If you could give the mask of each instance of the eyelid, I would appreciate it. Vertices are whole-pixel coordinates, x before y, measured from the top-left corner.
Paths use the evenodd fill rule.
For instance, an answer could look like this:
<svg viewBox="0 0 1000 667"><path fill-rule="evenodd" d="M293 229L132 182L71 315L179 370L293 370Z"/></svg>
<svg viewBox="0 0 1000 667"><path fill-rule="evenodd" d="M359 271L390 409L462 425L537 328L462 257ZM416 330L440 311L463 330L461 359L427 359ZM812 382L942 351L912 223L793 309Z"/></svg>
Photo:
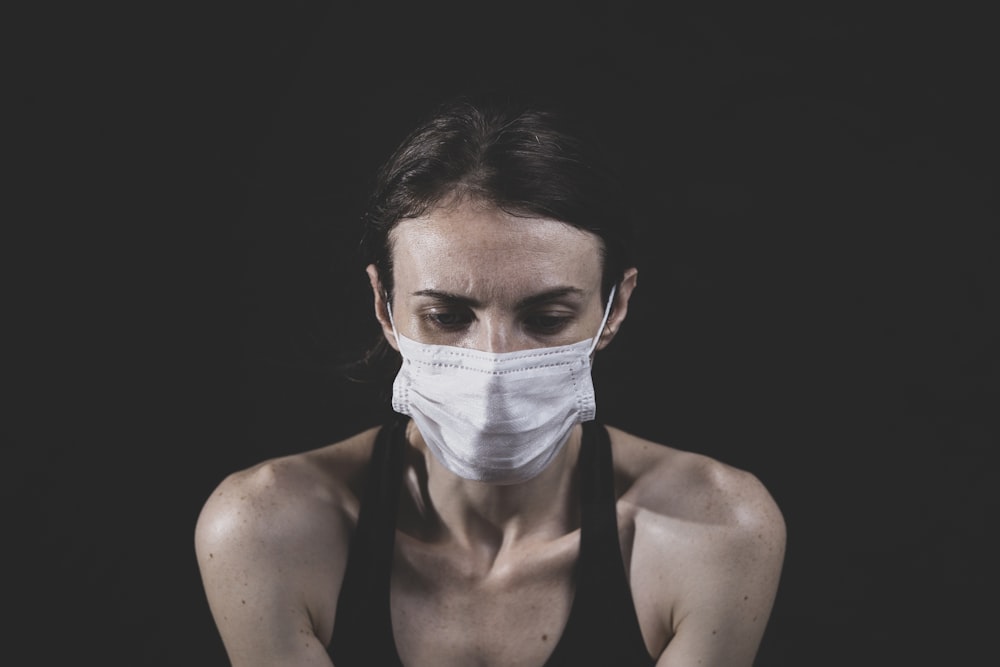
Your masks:
<svg viewBox="0 0 1000 667"><path fill-rule="evenodd" d="M567 323L580 316L585 305L572 296L562 294L531 303L520 303L513 314L515 318L523 322L528 322L533 319L546 318L559 321L559 323ZM435 326L450 326L455 327L459 325L442 325L436 322L434 318L447 316L464 319L468 322L478 319L477 311L479 309L476 303L461 299L454 299L440 296L422 295L427 299L416 307L417 315Z"/></svg>
<svg viewBox="0 0 1000 667"><path fill-rule="evenodd" d="M549 301L544 303L532 305L524 308L522 312L522 317L538 316L561 317L577 317L581 311L581 308L575 304L564 301Z"/></svg>
<svg viewBox="0 0 1000 667"><path fill-rule="evenodd" d="M454 331L467 327L475 317L469 308L461 306L457 307L453 304L446 304L434 303L422 308L417 312L420 318L429 328L445 331ZM452 323L442 322L439 318L451 318L458 321Z"/></svg>
<svg viewBox="0 0 1000 667"><path fill-rule="evenodd" d="M547 312L543 311L526 315L523 320L525 327L538 333L544 335L556 334L560 333L570 326L576 319L576 313L563 311L555 312Z"/></svg>

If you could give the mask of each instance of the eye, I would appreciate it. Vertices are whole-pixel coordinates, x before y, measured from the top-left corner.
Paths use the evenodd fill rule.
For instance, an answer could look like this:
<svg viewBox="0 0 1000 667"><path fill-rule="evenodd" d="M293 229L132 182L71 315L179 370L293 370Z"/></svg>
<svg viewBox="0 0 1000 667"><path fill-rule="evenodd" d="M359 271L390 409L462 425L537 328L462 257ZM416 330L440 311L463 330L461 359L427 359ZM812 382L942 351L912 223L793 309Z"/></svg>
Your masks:
<svg viewBox="0 0 1000 667"><path fill-rule="evenodd" d="M472 315L468 310L451 308L451 309L438 308L424 314L423 319L433 328L450 331L460 329L468 326L472 319Z"/></svg>
<svg viewBox="0 0 1000 667"><path fill-rule="evenodd" d="M525 318L525 323L528 328L540 334L555 334L560 332L567 327L572 320L574 316L564 313L560 313L543 312L533 314Z"/></svg>

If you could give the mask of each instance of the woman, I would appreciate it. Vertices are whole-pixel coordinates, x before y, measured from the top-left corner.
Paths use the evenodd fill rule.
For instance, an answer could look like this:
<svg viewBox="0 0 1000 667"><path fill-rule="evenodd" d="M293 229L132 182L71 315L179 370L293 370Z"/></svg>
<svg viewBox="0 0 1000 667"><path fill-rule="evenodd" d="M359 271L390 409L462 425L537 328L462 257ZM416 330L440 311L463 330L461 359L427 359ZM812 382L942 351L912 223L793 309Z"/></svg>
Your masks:
<svg viewBox="0 0 1000 667"><path fill-rule="evenodd" d="M638 276L627 255L623 191L583 133L547 110L462 98L444 106L408 137L382 169L366 221L365 243L376 318L398 364L391 401L398 418L326 447L261 463L226 478L205 504L196 529L196 550L211 610L233 665L432 665L635 665L733 667L752 665L776 594L784 554L785 525L774 500L753 475L700 455L657 444L597 421L590 364L622 327Z"/></svg>

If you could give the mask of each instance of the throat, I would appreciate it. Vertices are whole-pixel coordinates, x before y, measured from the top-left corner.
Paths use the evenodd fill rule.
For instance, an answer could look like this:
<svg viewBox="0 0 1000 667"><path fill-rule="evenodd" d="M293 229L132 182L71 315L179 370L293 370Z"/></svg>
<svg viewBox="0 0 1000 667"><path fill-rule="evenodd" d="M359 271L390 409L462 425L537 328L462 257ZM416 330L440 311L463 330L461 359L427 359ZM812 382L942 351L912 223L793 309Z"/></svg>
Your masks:
<svg viewBox="0 0 1000 667"><path fill-rule="evenodd" d="M540 474L522 483L505 485L466 480L455 475L443 467L418 437L410 440L412 446L406 473L406 491L402 498L399 527L401 531L430 542L450 542L479 561L492 563L517 550L518 545L550 542L573 532L580 524L579 482L576 471L580 445L580 430L578 426L560 451Z"/></svg>

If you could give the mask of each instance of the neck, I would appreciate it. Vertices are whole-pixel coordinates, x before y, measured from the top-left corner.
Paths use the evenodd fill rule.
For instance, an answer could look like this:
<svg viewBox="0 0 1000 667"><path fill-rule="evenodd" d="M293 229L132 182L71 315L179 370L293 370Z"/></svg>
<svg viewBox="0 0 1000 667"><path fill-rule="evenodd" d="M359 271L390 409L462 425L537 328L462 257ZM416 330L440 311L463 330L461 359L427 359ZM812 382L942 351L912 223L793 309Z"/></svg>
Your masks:
<svg viewBox="0 0 1000 667"><path fill-rule="evenodd" d="M519 484L503 485L466 480L444 468L423 442L412 421L407 433L409 441L418 454L412 472L410 490L418 500L420 520L428 534L440 539L453 540L463 547L496 553L522 542L538 539L552 539L567 534L579 525L579 506L576 482L576 470L582 430L579 425L572 430L569 439L545 469L535 477Z"/></svg>

